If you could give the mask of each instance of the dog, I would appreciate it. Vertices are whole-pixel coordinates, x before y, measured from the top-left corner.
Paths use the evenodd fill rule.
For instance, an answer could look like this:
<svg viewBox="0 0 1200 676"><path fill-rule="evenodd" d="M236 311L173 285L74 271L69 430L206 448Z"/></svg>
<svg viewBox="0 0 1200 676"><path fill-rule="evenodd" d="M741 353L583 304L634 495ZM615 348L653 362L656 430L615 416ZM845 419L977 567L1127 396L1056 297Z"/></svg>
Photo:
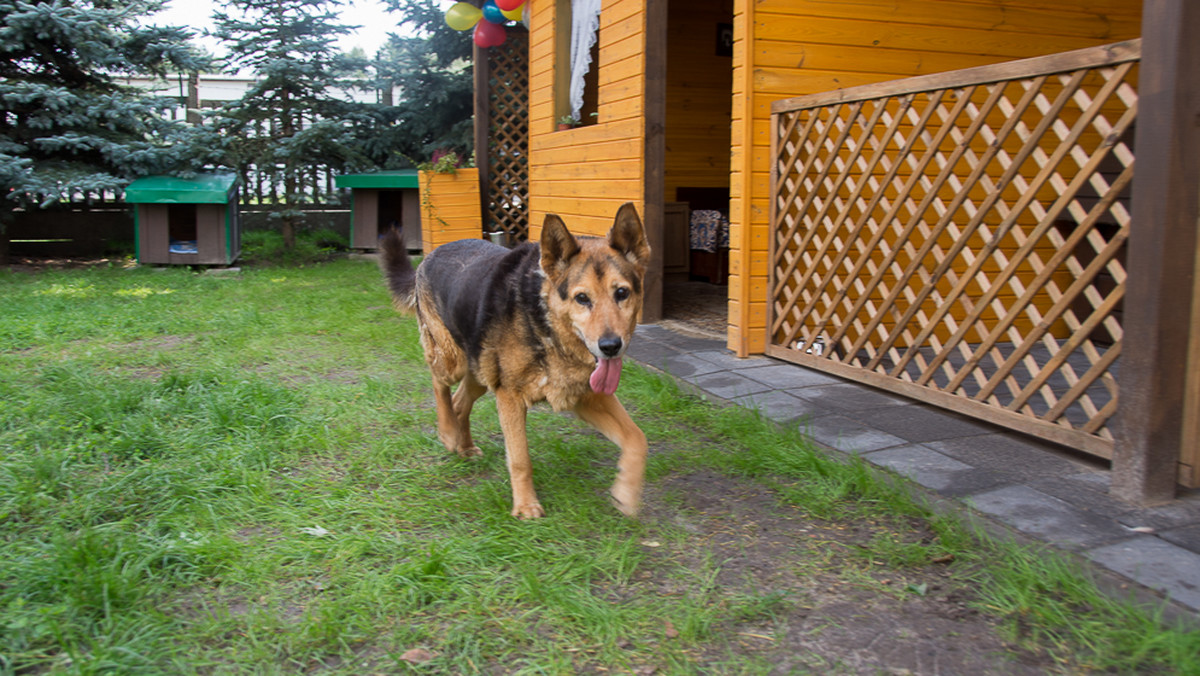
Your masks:
<svg viewBox="0 0 1200 676"><path fill-rule="evenodd" d="M495 394L513 495L512 515L520 519L541 518L545 513L534 489L526 430L526 414L532 404L546 400L556 411L571 410L620 447L617 478L609 491L615 508L627 516L636 516L641 502L647 439L616 397L624 355L641 316L644 276L650 253L643 225L633 204L621 205L606 237L573 236L558 215L546 215L539 243L525 243L511 250L483 240L462 240L444 244L429 254L414 271L400 234L393 230L381 239L381 265L397 310L416 315L421 343L433 380L439 438L448 450L466 458L482 455L471 436L470 416L474 402L488 390Z"/></svg>

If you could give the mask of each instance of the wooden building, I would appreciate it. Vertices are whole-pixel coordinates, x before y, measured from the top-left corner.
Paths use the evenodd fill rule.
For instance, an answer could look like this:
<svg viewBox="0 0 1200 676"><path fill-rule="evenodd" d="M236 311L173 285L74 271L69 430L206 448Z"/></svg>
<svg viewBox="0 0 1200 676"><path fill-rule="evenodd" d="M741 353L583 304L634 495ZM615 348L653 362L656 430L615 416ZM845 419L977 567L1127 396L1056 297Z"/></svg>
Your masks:
<svg viewBox="0 0 1200 676"><path fill-rule="evenodd" d="M141 264L201 265L231 265L241 253L238 180L234 174L214 173L187 179L169 176L151 176L135 180L125 189L125 201L134 205L137 258Z"/></svg>
<svg viewBox="0 0 1200 676"><path fill-rule="evenodd" d="M663 280L682 268L681 215L694 208L714 209L729 216L727 347L740 357L764 352L945 406L1114 460L1114 491L1133 501L1162 500L1178 481L1200 486L1200 378L1171 372L1167 345L1180 360L1200 361L1200 339L1188 338L1194 309L1172 320L1161 306L1168 269L1192 308L1196 234L1158 214L1130 235L1130 222L1152 203L1136 196L1178 187L1173 212L1195 213L1197 177L1171 144L1144 140L1152 134L1187 136L1184 112L1138 137L1139 151L1156 147L1169 156L1150 158L1168 179L1134 182L1132 156L1138 96L1155 95L1182 111L1172 88L1195 90L1196 52L1180 34L1200 9L1181 0L1043 0L603 0L576 127L560 130L558 120L577 111L571 100L571 0L533 1L528 40L528 208L531 239L547 213L557 213L578 231L602 235L620 203L633 201L644 218L655 254L647 280L646 319L660 318ZM1122 325L1129 321L1152 340L1153 352L1122 353ZM1141 59L1144 20L1154 39L1153 72ZM1180 261L1151 263L1138 238ZM1055 169L1063 161L1079 165L1066 173ZM1121 303L1139 286L1146 295ZM846 232L818 228L850 223ZM1157 324L1142 315L1158 307ZM1123 397L1116 395L1118 362Z"/></svg>
<svg viewBox="0 0 1200 676"><path fill-rule="evenodd" d="M865 84L1101 45L1140 36L1141 4L1139 0L967 0L952 2L944 0L818 2L811 0L606 0L601 11L591 106L579 127L559 132L555 121L568 113L565 55L570 1L532 2L529 54L530 222L535 231L546 213L555 212L593 232L603 232L620 202L635 201L662 250L664 204L679 201L680 189L705 201L728 191L731 227L728 345L740 356L765 350L770 160L770 106L777 100ZM647 317L658 316L658 300L648 301Z"/></svg>

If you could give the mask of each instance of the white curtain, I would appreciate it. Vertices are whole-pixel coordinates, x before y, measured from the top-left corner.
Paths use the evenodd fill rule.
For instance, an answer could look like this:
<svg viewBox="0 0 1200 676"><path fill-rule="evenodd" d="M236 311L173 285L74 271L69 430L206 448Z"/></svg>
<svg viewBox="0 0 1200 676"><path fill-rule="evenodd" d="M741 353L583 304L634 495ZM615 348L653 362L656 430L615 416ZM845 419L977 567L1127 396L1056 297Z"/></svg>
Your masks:
<svg viewBox="0 0 1200 676"><path fill-rule="evenodd" d="M598 37L601 7L601 0L572 0L571 66L570 99L571 113L576 120L580 120L584 91L584 78L591 65L591 50Z"/></svg>

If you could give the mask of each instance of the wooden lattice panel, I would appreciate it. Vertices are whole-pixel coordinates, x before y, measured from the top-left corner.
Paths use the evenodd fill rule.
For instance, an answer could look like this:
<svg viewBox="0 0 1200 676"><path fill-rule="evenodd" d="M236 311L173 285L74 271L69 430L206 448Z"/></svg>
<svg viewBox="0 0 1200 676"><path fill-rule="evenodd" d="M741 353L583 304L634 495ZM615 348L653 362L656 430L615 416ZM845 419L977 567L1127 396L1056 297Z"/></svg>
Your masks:
<svg viewBox="0 0 1200 676"><path fill-rule="evenodd" d="M1124 252L1130 224L1128 198L1134 163L1132 141L1137 102L1134 83L1140 40L1100 48L778 102L773 109L772 224L768 352L1109 457L1113 435L1108 424L1117 407L1116 371L1123 346L1120 313L1125 286Z"/></svg>
<svg viewBox="0 0 1200 676"><path fill-rule="evenodd" d="M489 230L505 232L507 241L514 243L527 240L528 234L528 107L528 34L523 31L510 30L509 37L502 46L489 48L489 110L488 157Z"/></svg>

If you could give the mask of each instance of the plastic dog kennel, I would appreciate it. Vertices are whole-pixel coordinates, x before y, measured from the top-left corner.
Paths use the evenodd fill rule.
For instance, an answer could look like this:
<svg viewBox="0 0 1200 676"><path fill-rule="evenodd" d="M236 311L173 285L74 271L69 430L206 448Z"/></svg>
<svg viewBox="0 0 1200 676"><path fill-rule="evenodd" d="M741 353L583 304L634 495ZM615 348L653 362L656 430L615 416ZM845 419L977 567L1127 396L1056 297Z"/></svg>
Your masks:
<svg viewBox="0 0 1200 676"><path fill-rule="evenodd" d="M334 179L338 188L350 188L352 192L351 235L351 248L372 251L378 249L378 238L392 227L402 228L407 248L411 250L420 250L422 240L420 209L417 169L339 175Z"/></svg>
<svg viewBox="0 0 1200 676"><path fill-rule="evenodd" d="M125 201L134 205L138 262L142 264L199 265L230 265L237 259L241 251L238 188L238 180L235 174L214 173L185 179L171 176L152 176L135 180L125 190Z"/></svg>

